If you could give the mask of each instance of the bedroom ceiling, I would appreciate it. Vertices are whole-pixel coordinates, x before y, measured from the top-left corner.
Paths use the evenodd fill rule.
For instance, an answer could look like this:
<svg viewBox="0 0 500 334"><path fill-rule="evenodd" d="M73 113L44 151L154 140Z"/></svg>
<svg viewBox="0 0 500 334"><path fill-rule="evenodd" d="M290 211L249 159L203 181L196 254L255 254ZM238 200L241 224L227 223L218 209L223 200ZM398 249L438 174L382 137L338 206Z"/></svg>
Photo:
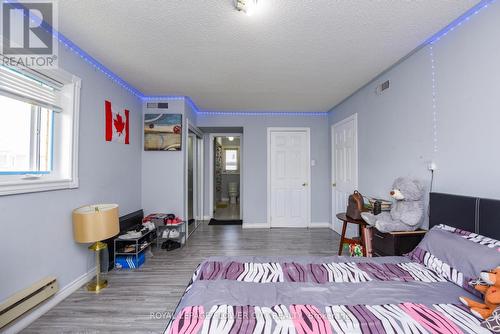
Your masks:
<svg viewBox="0 0 500 334"><path fill-rule="evenodd" d="M232 0L139 0L59 0L59 30L95 58L146 95L189 95L202 110L225 111L327 111L417 47L428 38L479 2L475 0L422 0L418 1L324 0L261 0L262 10L252 16L236 11Z"/></svg>

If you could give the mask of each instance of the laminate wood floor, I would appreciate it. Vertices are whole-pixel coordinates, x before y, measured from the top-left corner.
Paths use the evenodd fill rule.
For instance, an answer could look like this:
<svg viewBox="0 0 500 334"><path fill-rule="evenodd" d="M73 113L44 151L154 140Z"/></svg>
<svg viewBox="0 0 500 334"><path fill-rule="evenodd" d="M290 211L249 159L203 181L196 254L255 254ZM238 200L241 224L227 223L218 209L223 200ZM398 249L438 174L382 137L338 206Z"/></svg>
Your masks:
<svg viewBox="0 0 500 334"><path fill-rule="evenodd" d="M22 332L27 333L161 333L166 327L168 319L161 316L173 312L186 287L196 266L206 257L218 255L234 256L239 255L336 255L339 243L340 236L330 229L243 229L239 226L212 226L202 223L189 239L184 248L168 252L153 247L153 255L141 268L134 271L116 270L108 274L109 287L97 295L88 292L82 287L44 315Z"/></svg>

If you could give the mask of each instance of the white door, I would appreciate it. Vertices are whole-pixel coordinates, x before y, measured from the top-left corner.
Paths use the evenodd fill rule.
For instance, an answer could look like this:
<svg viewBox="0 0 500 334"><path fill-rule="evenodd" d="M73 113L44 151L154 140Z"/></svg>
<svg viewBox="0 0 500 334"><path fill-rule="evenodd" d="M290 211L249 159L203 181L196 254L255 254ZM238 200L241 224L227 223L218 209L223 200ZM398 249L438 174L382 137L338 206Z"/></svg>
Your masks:
<svg viewBox="0 0 500 334"><path fill-rule="evenodd" d="M310 218L309 210L310 206L310 190L309 135L309 128L299 129L275 129L269 128L268 133L268 175L269 179L268 208L269 219L271 227L308 227Z"/></svg>
<svg viewBox="0 0 500 334"><path fill-rule="evenodd" d="M335 218L336 214L342 212L346 212L348 196L356 190L358 185L358 164L357 141L357 114L352 116L337 123L332 126L332 216L333 228L337 233L341 234L342 225L340 221ZM352 229L347 230L347 235L351 237L357 234L356 226L348 226Z"/></svg>

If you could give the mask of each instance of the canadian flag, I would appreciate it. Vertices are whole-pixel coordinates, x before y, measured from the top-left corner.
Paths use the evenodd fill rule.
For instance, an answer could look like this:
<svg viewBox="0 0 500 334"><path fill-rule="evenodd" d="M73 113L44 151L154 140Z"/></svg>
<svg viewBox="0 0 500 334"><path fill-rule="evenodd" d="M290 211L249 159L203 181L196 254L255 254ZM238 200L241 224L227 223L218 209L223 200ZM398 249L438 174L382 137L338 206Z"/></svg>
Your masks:
<svg viewBox="0 0 500 334"><path fill-rule="evenodd" d="M112 110L111 101L105 101L106 125L106 141L110 141L122 143L129 144L129 110L124 109L117 111Z"/></svg>

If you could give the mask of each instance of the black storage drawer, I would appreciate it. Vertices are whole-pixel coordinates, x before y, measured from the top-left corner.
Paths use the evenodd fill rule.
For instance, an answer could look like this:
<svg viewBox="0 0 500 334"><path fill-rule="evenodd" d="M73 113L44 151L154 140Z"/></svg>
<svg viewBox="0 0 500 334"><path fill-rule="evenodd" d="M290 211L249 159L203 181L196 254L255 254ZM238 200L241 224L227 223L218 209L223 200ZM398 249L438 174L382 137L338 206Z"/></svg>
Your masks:
<svg viewBox="0 0 500 334"><path fill-rule="evenodd" d="M395 247L395 239L391 234L387 233L383 233L375 229L374 229L373 233L372 242L373 250L381 255L391 255L394 253Z"/></svg>
<svg viewBox="0 0 500 334"><path fill-rule="evenodd" d="M425 235L426 231L420 230L409 232L401 232L383 233L375 229L374 228L372 239L373 256L401 256L413 250Z"/></svg>

